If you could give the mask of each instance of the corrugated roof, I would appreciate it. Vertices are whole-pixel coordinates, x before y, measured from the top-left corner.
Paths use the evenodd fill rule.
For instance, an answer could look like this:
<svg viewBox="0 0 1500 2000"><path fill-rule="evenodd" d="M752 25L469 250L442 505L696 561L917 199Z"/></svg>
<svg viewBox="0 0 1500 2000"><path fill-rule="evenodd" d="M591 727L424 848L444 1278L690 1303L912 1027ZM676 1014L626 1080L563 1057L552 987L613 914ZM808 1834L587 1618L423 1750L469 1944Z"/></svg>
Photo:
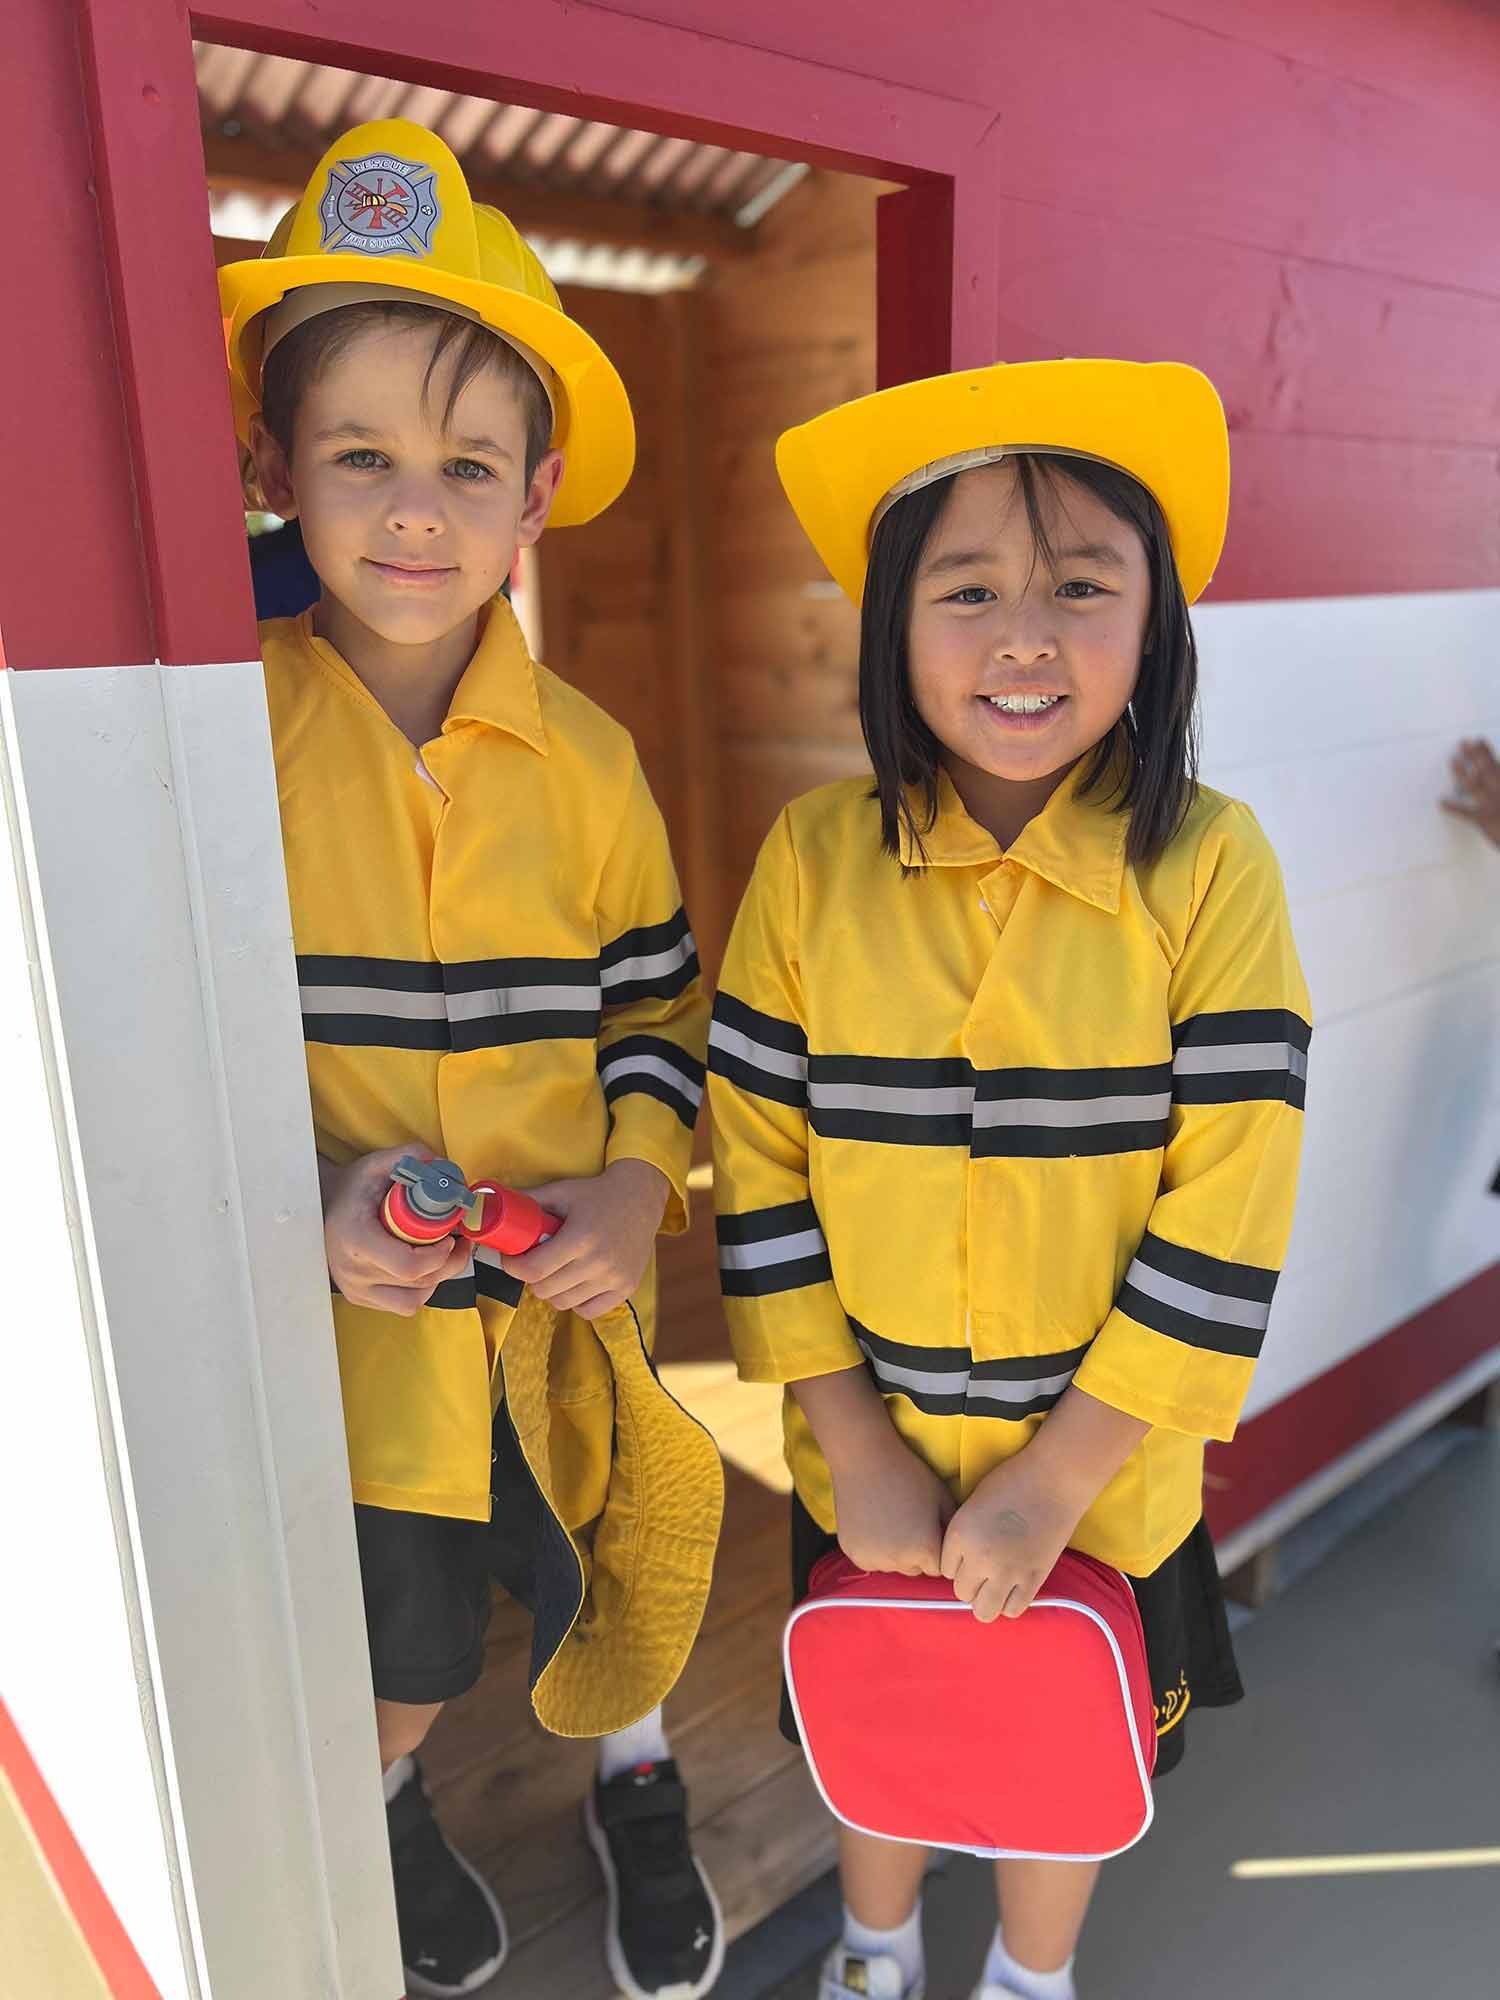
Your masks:
<svg viewBox="0 0 1500 2000"><path fill-rule="evenodd" d="M714 232L728 248L730 229L747 230L806 169L763 156L248 51L198 42L195 57L207 161L214 182L299 184L328 143L349 125L376 117L406 116L434 130L453 148L478 192L503 200L505 190L528 190L535 211L577 217L582 236L592 205L627 204L666 236L666 220L702 219L695 240L706 253ZM570 197L578 206L560 212L557 203ZM618 209L613 236L621 240Z"/></svg>

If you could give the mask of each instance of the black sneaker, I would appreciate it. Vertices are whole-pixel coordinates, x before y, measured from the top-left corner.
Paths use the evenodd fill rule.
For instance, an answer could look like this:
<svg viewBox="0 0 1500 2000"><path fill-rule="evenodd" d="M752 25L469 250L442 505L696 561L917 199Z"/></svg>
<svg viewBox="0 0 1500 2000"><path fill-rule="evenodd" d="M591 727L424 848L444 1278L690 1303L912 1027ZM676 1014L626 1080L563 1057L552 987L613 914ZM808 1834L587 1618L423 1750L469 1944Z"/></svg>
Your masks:
<svg viewBox="0 0 1500 2000"><path fill-rule="evenodd" d="M717 1898L689 1843L686 1794L674 1760L642 1764L594 1787L584 1803L585 1828L604 1875L608 1898L606 1957L617 1986L631 2000L702 2000L718 1979L725 1957L723 1921Z"/></svg>
<svg viewBox="0 0 1500 2000"><path fill-rule="evenodd" d="M413 1759L409 1778L386 1808L402 1959L410 1993L436 2000L470 1994L494 1976L506 1957L508 1941L503 1914L493 1892L471 1864L446 1842L436 1822L418 1767Z"/></svg>

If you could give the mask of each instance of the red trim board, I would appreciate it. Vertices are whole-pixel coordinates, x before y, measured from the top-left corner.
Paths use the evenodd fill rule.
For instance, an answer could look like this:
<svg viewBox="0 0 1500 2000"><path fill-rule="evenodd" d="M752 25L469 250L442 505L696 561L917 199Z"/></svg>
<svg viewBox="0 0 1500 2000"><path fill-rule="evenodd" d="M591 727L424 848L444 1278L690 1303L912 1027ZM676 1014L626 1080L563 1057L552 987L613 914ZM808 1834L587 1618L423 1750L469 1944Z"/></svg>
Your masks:
<svg viewBox="0 0 1500 2000"><path fill-rule="evenodd" d="M1218 1540L1239 1529L1489 1351L1500 1346L1500 1263L1497 1263L1243 1424L1230 1444L1209 1444L1206 1459L1205 1511L1212 1532Z"/></svg>
<svg viewBox="0 0 1500 2000"><path fill-rule="evenodd" d="M162 2000L160 1995L25 1744L5 1704L0 1699L0 1767L15 1792L21 1811L114 2000Z"/></svg>

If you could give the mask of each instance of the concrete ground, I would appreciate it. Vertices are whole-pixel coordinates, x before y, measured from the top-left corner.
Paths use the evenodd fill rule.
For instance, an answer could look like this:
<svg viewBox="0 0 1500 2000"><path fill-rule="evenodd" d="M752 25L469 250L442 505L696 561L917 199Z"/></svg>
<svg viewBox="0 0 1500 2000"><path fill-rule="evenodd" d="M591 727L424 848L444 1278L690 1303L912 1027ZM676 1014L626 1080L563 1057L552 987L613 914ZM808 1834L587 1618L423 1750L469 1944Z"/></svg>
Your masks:
<svg viewBox="0 0 1500 2000"><path fill-rule="evenodd" d="M1500 1997L1500 1868L1493 1865L1272 1880L1238 1880L1230 1871L1240 1859L1416 1854L1500 1848L1500 1673L1492 1646L1500 1626L1500 1436L1449 1426L1430 1434L1301 1528L1284 1547L1283 1586L1265 1609L1240 1619L1236 1640L1249 1698L1236 1709L1194 1716L1185 1764L1159 1787L1156 1823L1143 1844L1106 1867L1077 1961L1079 2000L1456 2000ZM814 2000L820 1955L838 1926L838 1896L830 1877L736 1945L715 2000ZM929 2000L967 2000L994 1924L990 1871L958 1857L928 1881Z"/></svg>

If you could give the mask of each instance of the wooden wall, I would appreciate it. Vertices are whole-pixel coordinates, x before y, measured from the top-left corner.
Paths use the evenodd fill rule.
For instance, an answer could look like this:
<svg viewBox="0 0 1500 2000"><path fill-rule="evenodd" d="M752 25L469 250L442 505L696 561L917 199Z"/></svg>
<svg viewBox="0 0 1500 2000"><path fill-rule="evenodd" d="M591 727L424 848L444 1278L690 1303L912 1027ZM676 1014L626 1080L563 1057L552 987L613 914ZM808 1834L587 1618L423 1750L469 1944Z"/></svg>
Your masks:
<svg viewBox="0 0 1500 2000"><path fill-rule="evenodd" d="M667 821L706 968L715 976L725 936L759 844L780 806L802 790L865 766L856 710L857 614L831 583L787 506L774 470L773 445L781 429L875 386L875 182L830 175L811 175L762 223L757 254L713 272L698 291L645 297L591 290L570 292L564 302L597 336L620 368L636 412L639 457L627 495L594 524L545 537L539 551L544 658L630 728ZM667 1246L662 1261L661 1349L670 1360L724 1353L710 1198L703 1190L688 1241Z"/></svg>
<svg viewBox="0 0 1500 2000"><path fill-rule="evenodd" d="M699 924L712 923L718 883L717 790L710 767L716 753L702 643L704 510L695 497L697 445L687 414L695 402L702 344L702 301L694 291L644 296L590 289L568 292L563 302L598 338L621 372L634 409L638 443L637 467L625 496L594 522L545 537L538 550L543 657L554 670L594 699L632 731L649 781L667 819L690 910Z"/></svg>
<svg viewBox="0 0 1500 2000"><path fill-rule="evenodd" d="M866 767L857 718L858 614L828 578L786 502L774 469L773 446L781 430L875 387L875 209L879 183L817 174L801 184L762 224L763 246L755 257L720 275L704 295L709 403L707 473L714 521L708 571L715 619L725 810L723 869L732 909L765 833L783 803L812 786Z"/></svg>
<svg viewBox="0 0 1500 2000"><path fill-rule="evenodd" d="M758 845L781 803L813 785L863 767L856 708L857 615L828 578L787 505L774 471L773 444L783 428L875 386L875 206L880 184L838 175L811 175L763 222L756 254L712 272L698 291L649 298L594 290L569 291L564 301L611 353L630 391L638 426L638 466L626 495L596 523L545 538L541 548L543 647L549 664L631 727L672 832L705 960L713 969Z"/></svg>

